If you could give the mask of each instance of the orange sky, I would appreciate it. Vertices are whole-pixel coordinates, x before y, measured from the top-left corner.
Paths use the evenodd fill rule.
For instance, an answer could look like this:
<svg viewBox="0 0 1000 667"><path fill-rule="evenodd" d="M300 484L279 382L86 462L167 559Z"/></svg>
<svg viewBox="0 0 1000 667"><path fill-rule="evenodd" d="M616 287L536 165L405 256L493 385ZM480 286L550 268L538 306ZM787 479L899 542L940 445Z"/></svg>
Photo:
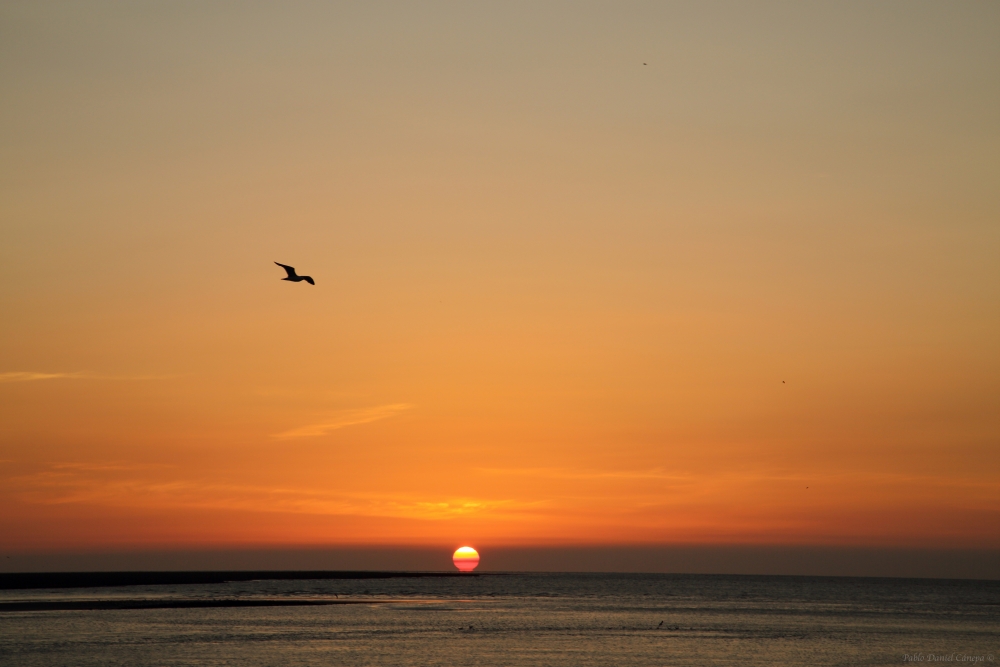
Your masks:
<svg viewBox="0 0 1000 667"><path fill-rule="evenodd" d="M502 3L491 9L460 3L331 7L326 3L138 5L3 3L0 18L0 550L35 550L283 545L780 544L1000 548L1000 6L995 2L809 5L794 3ZM276 260L315 277L317 286L285 283Z"/></svg>

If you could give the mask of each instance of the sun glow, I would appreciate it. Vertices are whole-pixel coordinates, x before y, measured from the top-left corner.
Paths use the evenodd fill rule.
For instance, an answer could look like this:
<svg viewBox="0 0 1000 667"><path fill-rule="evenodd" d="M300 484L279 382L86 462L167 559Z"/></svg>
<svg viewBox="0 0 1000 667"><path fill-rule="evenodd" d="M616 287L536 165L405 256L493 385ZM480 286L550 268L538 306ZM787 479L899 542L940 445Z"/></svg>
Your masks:
<svg viewBox="0 0 1000 667"><path fill-rule="evenodd" d="M478 552L473 547L464 546L456 550L453 555L453 564L462 572L472 572L478 566L480 559Z"/></svg>

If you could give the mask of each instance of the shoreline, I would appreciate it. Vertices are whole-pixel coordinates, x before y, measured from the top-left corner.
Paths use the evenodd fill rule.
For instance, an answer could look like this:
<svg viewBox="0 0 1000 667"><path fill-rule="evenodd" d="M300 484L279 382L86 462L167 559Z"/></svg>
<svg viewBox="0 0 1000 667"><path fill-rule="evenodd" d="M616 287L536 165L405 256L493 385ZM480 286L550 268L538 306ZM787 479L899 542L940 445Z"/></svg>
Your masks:
<svg viewBox="0 0 1000 667"><path fill-rule="evenodd" d="M39 611L143 610L148 609L183 609L259 607L317 606L372 604L386 604L406 602L412 604L414 600L379 599L246 599L231 598L227 599L141 599L119 600L49 600L0 602L0 614L5 613Z"/></svg>
<svg viewBox="0 0 1000 667"><path fill-rule="evenodd" d="M206 584L270 580L334 580L412 578L441 578L479 576L478 573L443 572L367 571L308 571L278 570L238 571L135 571L113 572L52 572L0 573L0 590L17 590L55 588L100 588L130 586Z"/></svg>

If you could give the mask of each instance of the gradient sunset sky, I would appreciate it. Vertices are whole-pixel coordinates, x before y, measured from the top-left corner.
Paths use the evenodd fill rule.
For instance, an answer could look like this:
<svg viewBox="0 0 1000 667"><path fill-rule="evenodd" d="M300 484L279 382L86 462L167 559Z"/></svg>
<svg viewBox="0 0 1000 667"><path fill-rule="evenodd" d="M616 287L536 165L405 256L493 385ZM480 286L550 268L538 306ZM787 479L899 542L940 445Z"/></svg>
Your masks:
<svg viewBox="0 0 1000 667"><path fill-rule="evenodd" d="M902 2L106 3L3 2L0 15L0 550L7 552L305 545L441 545L447 559L456 546L524 545L721 544L1000 549L1000 3ZM293 265L318 284L287 283L275 261Z"/></svg>

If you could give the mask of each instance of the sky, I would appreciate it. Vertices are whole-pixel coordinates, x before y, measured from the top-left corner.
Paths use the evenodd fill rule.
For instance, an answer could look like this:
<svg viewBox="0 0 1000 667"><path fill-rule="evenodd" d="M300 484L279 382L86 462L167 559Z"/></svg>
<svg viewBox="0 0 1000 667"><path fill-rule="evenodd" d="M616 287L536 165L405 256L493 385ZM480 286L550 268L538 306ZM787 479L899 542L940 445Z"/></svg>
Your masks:
<svg viewBox="0 0 1000 667"><path fill-rule="evenodd" d="M640 546L1000 550L1000 4L911 2L508 2L502 3L6 2L0 5L0 523L0 552L22 554L271 548L479 548L485 560L492 549ZM317 284L283 282L275 261L294 266Z"/></svg>

